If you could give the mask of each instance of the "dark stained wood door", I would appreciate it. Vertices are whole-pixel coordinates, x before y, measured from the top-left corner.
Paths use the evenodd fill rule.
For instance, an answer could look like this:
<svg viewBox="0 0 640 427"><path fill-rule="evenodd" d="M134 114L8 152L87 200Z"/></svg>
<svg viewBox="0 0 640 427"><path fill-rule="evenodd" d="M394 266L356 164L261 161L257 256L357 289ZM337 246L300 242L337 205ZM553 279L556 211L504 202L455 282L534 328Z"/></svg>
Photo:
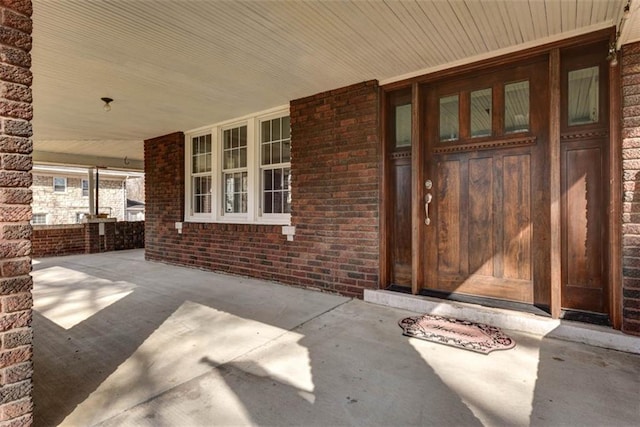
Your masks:
<svg viewBox="0 0 640 427"><path fill-rule="evenodd" d="M429 218L424 228L425 256L424 269L425 281L423 288L450 293L458 293L509 300L526 303L548 303L548 270L549 248L543 242L548 241L549 210L547 169L544 162L547 123L544 106L547 101L545 78L545 62L456 82L432 88L427 95L427 128L424 133L426 148L425 179L430 180L424 188L425 214ZM506 109L513 108L505 96L506 84L512 81L527 82L529 99L523 100L527 123L513 133L506 130ZM476 89L492 88L492 104L486 111L491 117L491 134L478 137L473 137L473 97ZM439 115L442 110L442 99L450 100L452 92L459 100L459 136L443 140Z"/></svg>
<svg viewBox="0 0 640 427"><path fill-rule="evenodd" d="M433 183L432 200L430 204L430 223L426 228L427 252L426 275L428 287L433 289L533 303L533 216L533 194L536 190L532 164L532 147L514 149L496 150L443 155L435 154L432 161L435 171Z"/></svg>

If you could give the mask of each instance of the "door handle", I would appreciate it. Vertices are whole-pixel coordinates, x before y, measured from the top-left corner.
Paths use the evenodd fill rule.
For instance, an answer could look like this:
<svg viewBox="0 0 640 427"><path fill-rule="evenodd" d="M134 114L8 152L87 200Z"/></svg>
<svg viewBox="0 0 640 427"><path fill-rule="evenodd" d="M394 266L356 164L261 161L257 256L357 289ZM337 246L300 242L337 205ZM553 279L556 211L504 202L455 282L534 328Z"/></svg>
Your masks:
<svg viewBox="0 0 640 427"><path fill-rule="evenodd" d="M430 225L431 219L430 221L429 212L429 205L432 201L433 197L431 193L427 193L425 196L425 216L426 216L424 221L426 226Z"/></svg>

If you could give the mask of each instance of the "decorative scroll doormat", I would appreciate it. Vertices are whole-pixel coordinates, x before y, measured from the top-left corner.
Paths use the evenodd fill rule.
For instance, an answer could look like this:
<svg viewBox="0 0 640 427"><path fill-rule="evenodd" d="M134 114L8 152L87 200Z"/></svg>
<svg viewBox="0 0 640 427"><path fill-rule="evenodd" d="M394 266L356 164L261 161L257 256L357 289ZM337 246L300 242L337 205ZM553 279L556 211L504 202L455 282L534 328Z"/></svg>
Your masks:
<svg viewBox="0 0 640 427"><path fill-rule="evenodd" d="M408 317L399 321L399 325L404 329L404 335L472 351L484 354L497 350L505 350L515 347L515 342L498 328L480 323L426 314L421 316Z"/></svg>

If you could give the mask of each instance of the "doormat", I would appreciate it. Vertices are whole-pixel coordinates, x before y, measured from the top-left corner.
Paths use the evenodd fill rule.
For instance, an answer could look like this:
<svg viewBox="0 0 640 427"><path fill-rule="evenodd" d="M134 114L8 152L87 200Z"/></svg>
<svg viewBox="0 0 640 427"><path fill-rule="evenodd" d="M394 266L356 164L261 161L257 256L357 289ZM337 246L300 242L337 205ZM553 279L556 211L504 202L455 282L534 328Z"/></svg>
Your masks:
<svg viewBox="0 0 640 427"><path fill-rule="evenodd" d="M399 324L403 329L404 335L468 350L484 354L497 350L505 350L515 347L515 342L498 328L484 324L458 319L425 314L421 316L408 317L400 320Z"/></svg>

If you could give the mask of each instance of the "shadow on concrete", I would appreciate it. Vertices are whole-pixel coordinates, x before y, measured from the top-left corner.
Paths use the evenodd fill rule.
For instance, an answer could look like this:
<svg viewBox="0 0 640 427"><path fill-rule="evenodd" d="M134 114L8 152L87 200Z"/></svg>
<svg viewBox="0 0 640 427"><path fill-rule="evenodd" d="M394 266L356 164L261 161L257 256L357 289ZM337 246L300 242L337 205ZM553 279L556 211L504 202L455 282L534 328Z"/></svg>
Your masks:
<svg viewBox="0 0 640 427"><path fill-rule="evenodd" d="M36 425L91 425L108 420L115 426L136 413L136 407L143 411L140 420L154 426L184 424L190 425L239 423L288 425L311 424L393 424L400 412L406 424L422 424L427 416L469 426L480 423L410 346L396 325L374 324L371 331L357 319L345 318L326 326L295 329L322 314L324 318L349 299L251 280L145 262L137 252L46 259L34 266L34 298L35 364L34 383L35 419ZM251 358L252 352L265 348L291 331L297 338L297 348L303 352L302 375L272 375ZM203 391L194 392L208 376L221 377L224 381L203 389L212 395L208 406ZM266 367L282 366L278 359L288 357L284 346L284 353L267 356ZM236 405L221 407L215 403L217 393L219 403L237 396ZM197 406L190 412L184 413L185 400ZM146 411L156 400L163 407ZM301 362L295 358L288 361L294 367ZM165 410L176 405L174 414ZM304 387L295 385L306 378ZM104 289L111 287L113 298ZM393 338L387 341L390 329Z"/></svg>

